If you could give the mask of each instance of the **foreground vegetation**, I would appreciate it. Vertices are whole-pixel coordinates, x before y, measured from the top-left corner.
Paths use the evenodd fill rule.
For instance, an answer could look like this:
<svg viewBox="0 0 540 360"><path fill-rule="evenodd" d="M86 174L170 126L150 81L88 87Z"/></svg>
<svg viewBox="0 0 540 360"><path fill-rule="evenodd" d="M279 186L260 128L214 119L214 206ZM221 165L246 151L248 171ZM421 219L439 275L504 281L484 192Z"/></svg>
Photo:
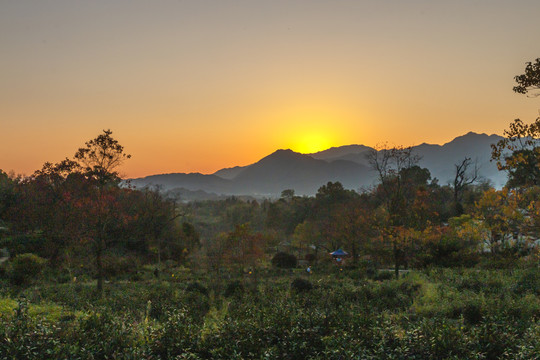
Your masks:
<svg viewBox="0 0 540 360"><path fill-rule="evenodd" d="M93 283L49 283L23 288L4 289L0 301L0 357L17 359L334 359L532 359L540 357L540 275L536 269L494 270L459 270L437 269L407 273L397 280L390 273L369 271L359 268L345 268L341 271L336 267L316 270L311 274L270 269L225 280L188 273L184 269L170 268L162 280L155 280L151 271L142 274L139 281L119 281L108 284L106 296L97 299Z"/></svg>

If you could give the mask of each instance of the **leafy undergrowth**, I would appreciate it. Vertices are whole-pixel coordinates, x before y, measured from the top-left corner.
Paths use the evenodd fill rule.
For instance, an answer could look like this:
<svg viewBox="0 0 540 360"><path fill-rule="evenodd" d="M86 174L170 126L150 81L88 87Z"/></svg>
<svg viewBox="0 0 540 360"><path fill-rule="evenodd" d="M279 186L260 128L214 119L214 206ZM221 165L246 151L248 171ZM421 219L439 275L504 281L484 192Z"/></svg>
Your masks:
<svg viewBox="0 0 540 360"><path fill-rule="evenodd" d="M96 298L90 284L51 284L12 292L0 300L0 358L28 359L328 359L540 359L540 301L537 296L540 282L536 269L510 271L478 270L434 270L427 273L411 272L400 279L372 280L339 274L305 275L299 279L298 274L221 279L214 278L191 280L128 282L108 284L105 298Z"/></svg>

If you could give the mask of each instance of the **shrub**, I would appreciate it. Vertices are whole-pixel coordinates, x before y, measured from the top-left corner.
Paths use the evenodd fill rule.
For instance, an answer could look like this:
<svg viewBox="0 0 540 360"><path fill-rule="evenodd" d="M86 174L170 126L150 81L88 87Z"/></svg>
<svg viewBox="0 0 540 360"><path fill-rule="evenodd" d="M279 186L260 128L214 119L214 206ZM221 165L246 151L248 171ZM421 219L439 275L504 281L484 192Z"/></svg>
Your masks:
<svg viewBox="0 0 540 360"><path fill-rule="evenodd" d="M296 278L292 281L291 285L291 289L297 292L305 292L310 291L313 287L312 283L310 281L300 278Z"/></svg>
<svg viewBox="0 0 540 360"><path fill-rule="evenodd" d="M198 282L192 282L188 284L186 288L186 291L191 292L197 292L203 295L208 296L208 289L202 285Z"/></svg>
<svg viewBox="0 0 540 360"><path fill-rule="evenodd" d="M244 293L245 289L243 285L240 281L236 280L234 281L229 283L226 288L224 294L225 297L231 297L237 295L241 295Z"/></svg>
<svg viewBox="0 0 540 360"><path fill-rule="evenodd" d="M463 317L465 321L469 324L474 325L478 324L483 319L483 315L481 306L482 305L477 302L471 301L464 306L463 311Z"/></svg>
<svg viewBox="0 0 540 360"><path fill-rule="evenodd" d="M11 267L10 278L13 284L18 285L22 285L30 283L34 279L40 275L44 268L46 263L46 260L34 254L30 253L26 253L15 256L15 257L11 263Z"/></svg>
<svg viewBox="0 0 540 360"><path fill-rule="evenodd" d="M372 275L371 279L377 281L382 281L395 279L395 273L390 271L377 271Z"/></svg>
<svg viewBox="0 0 540 360"><path fill-rule="evenodd" d="M182 304L186 306L187 310L187 313L191 318L194 323L202 323L206 314L207 314L210 309L210 305L208 297L198 292L189 292L183 295L179 300Z"/></svg>
<svg viewBox="0 0 540 360"><path fill-rule="evenodd" d="M522 295L527 293L531 293L536 295L540 295L540 275L537 269L529 269L522 272L514 285L513 284L512 291L518 295Z"/></svg>
<svg viewBox="0 0 540 360"><path fill-rule="evenodd" d="M200 329L198 325L193 323L192 319L184 308L180 308L168 312L162 327L154 329L149 335L149 353L163 359L176 358L196 358L190 356L193 348L197 348L199 337Z"/></svg>
<svg viewBox="0 0 540 360"><path fill-rule="evenodd" d="M135 257L123 257L110 255L103 258L103 272L106 278L113 278L119 276L119 275L135 273L139 267L139 263Z"/></svg>
<svg viewBox="0 0 540 360"><path fill-rule="evenodd" d="M279 268L293 268L297 266L297 259L294 255L285 253L283 252L277 252L279 253L275 254L271 261L272 261L272 265Z"/></svg>

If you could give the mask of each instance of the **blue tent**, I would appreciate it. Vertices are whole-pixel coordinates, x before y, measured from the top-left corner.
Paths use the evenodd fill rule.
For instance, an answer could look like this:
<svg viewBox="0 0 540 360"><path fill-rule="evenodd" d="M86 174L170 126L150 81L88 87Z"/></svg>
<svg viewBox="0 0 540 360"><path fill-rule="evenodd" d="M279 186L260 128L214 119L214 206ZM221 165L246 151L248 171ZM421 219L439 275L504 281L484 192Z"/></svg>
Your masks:
<svg viewBox="0 0 540 360"><path fill-rule="evenodd" d="M329 254L332 255L334 257L341 257L349 255L348 253L344 251L340 248L339 249Z"/></svg>

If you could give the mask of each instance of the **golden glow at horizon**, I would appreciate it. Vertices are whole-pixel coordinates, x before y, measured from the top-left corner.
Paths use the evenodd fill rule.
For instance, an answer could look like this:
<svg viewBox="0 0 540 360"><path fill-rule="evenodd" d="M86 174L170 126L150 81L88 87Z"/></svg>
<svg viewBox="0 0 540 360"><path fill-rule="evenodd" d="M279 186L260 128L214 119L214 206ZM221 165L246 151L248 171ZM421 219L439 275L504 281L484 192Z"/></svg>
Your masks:
<svg viewBox="0 0 540 360"><path fill-rule="evenodd" d="M307 154L322 151L337 145L332 143L330 139L321 133L311 133L307 132L298 136L297 143L291 146L291 150L301 153Z"/></svg>
<svg viewBox="0 0 540 360"><path fill-rule="evenodd" d="M361 121L353 121L359 116L350 110L350 105L341 103L331 98L331 94L318 94L312 98L318 101L308 101L301 99L295 104L282 104L279 110L274 108L274 112L263 117L264 123L271 124L273 128L267 130L273 133L268 140L270 146L290 149L296 152L307 154L321 151L353 141L348 136L354 126L350 126L353 122L359 125Z"/></svg>

